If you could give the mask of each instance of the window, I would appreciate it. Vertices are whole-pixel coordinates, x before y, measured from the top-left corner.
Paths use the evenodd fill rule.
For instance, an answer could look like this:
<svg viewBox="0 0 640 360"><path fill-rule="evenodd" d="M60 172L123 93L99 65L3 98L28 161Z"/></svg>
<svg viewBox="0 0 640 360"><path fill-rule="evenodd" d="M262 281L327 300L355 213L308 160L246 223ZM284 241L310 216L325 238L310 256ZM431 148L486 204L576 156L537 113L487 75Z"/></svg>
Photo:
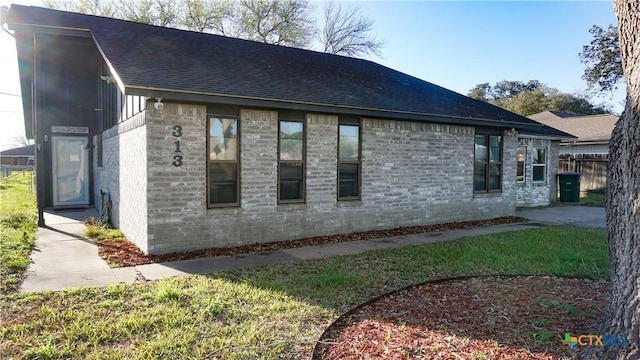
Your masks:
<svg viewBox="0 0 640 360"><path fill-rule="evenodd" d="M526 151L526 147L518 147L517 150L517 172L516 181L519 182L524 182L525 180L525 165Z"/></svg>
<svg viewBox="0 0 640 360"><path fill-rule="evenodd" d="M338 199L343 200L356 199L360 199L360 129L359 125L351 125L339 124L338 165Z"/></svg>
<svg viewBox="0 0 640 360"><path fill-rule="evenodd" d="M239 165L238 122L237 118L227 117L209 117L208 155L208 205L212 207L231 206L235 206L239 205Z"/></svg>
<svg viewBox="0 0 640 360"><path fill-rule="evenodd" d="M502 160L502 136L498 135L483 135L477 134L475 137L475 151L474 174L474 192L493 192L501 190Z"/></svg>
<svg viewBox="0 0 640 360"><path fill-rule="evenodd" d="M279 126L279 202L303 202L305 190L305 171L304 160L305 156L304 131L304 122L280 121Z"/></svg>
<svg viewBox="0 0 640 360"><path fill-rule="evenodd" d="M532 155L533 161L532 160L533 170L533 174L532 181L542 182L546 180L546 148L535 148Z"/></svg>

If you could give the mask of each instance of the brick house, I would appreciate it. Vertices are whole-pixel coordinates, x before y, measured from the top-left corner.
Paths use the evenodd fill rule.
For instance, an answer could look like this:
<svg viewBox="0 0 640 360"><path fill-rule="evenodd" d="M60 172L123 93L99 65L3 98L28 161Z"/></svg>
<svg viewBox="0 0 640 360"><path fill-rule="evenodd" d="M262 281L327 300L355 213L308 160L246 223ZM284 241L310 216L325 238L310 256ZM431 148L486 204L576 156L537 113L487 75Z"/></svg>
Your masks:
<svg viewBox="0 0 640 360"><path fill-rule="evenodd" d="M546 111L528 116L531 119L574 136L570 139L564 139L560 142L559 155L559 172L578 172L582 173L580 186L581 192L598 191L605 191L609 156L609 144L611 136L619 117L611 114L583 115L553 111Z"/></svg>
<svg viewBox="0 0 640 360"><path fill-rule="evenodd" d="M611 114L584 115L554 111L546 111L527 116L531 119L574 136L576 138L566 139L560 143L560 155L580 156L585 155L608 155L609 151L609 143L611 136L619 117Z"/></svg>
<svg viewBox="0 0 640 360"><path fill-rule="evenodd" d="M34 145L26 145L28 146L17 147L19 148L8 149L0 152L0 166L4 168L17 169L24 169L34 165L35 155Z"/></svg>
<svg viewBox="0 0 640 360"><path fill-rule="evenodd" d="M161 253L283 240L356 231L513 215L516 207L517 148L520 141L532 141L554 153L558 140L568 135L489 104L475 100L370 61L230 38L34 7L12 5L7 22L16 35L27 134L43 147L38 153L38 209L103 205L101 193L110 194L112 222L146 253ZM546 187L540 196L548 201L551 192Z"/></svg>

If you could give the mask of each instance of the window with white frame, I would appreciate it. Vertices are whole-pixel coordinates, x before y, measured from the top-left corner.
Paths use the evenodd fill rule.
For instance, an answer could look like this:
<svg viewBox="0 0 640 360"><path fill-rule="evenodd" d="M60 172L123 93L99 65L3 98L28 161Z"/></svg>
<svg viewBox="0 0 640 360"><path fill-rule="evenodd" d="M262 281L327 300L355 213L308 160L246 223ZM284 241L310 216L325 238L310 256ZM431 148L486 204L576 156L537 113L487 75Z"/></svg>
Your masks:
<svg viewBox="0 0 640 360"><path fill-rule="evenodd" d="M532 157L533 173L532 180L536 182L544 182L546 179L546 159L547 161L546 152L546 148L534 148L533 151Z"/></svg>

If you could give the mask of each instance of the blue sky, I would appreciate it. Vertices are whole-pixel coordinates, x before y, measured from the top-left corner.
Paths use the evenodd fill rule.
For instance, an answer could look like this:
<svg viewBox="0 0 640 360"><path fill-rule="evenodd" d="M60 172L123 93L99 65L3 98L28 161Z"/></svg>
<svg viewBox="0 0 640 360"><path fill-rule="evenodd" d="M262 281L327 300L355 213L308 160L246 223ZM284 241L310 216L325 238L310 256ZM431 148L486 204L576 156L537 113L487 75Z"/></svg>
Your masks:
<svg viewBox="0 0 640 360"><path fill-rule="evenodd" d="M591 39L588 31L594 24L604 27L616 22L611 2L599 1L578 1L566 2L538 1L532 2L510 1L479 2L475 1L449 2L415 1L356 1L342 3L359 7L361 11L375 22L374 28L379 38L386 42L381 58L371 57L373 61L463 94L478 83L494 83L501 80L538 80L561 91L572 93L585 91L587 86L581 78L584 68L577 55ZM0 118L3 128L0 132L0 149L11 147L12 138L24 134L21 113L20 98L1 93L19 94L15 46L12 38L2 31L0 38ZM621 112L624 95L621 89L610 100L610 96L594 99L595 103L606 102L614 106L614 112ZM12 3L40 5L41 1L16 0ZM320 15L323 2L314 2ZM10 6L10 1L0 0L0 5Z"/></svg>

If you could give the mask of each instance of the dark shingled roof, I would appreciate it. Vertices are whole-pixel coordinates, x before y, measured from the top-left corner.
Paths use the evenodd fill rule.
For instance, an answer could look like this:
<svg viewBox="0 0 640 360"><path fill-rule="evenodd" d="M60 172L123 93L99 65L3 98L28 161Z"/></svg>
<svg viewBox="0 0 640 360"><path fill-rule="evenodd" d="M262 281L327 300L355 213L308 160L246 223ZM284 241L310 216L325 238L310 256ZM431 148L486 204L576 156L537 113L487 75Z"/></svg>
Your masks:
<svg viewBox="0 0 640 360"><path fill-rule="evenodd" d="M525 128L551 136L561 137L567 135L485 102L475 100L433 84L370 61L359 59L208 34L161 27L108 18L12 4L8 18L10 27L31 29L35 26L85 30L90 31L106 59L113 67L126 92L155 97L150 91L164 91L228 97L238 99L274 101L284 103L332 107L338 113L345 109L366 110L368 115L403 119L483 125L512 128Z"/></svg>
<svg viewBox="0 0 640 360"><path fill-rule="evenodd" d="M10 149L0 152L0 156L5 157L21 157L34 156L35 154L34 145L29 145L27 146L20 147L18 148Z"/></svg>

